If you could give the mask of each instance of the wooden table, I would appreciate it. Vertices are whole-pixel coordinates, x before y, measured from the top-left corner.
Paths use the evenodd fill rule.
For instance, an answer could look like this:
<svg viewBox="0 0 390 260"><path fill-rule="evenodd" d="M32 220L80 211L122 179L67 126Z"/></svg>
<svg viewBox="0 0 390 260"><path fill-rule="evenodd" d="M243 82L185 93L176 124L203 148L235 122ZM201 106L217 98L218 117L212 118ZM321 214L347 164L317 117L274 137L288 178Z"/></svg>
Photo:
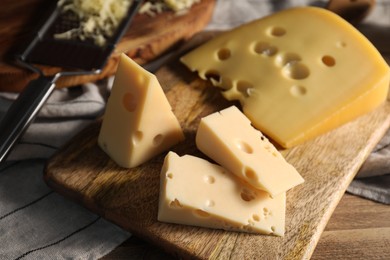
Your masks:
<svg viewBox="0 0 390 260"><path fill-rule="evenodd" d="M312 257L313 260L324 259L390 259L390 206L378 203L355 196L346 193L343 197L332 216L326 227L321 237Z"/></svg>
<svg viewBox="0 0 390 260"><path fill-rule="evenodd" d="M342 198L326 227L312 256L311 260L348 259L390 259L390 206L378 203L346 193ZM103 260L126 259L142 259L146 260L159 259L174 259L174 258L155 246L151 245L135 236L133 236L101 259Z"/></svg>

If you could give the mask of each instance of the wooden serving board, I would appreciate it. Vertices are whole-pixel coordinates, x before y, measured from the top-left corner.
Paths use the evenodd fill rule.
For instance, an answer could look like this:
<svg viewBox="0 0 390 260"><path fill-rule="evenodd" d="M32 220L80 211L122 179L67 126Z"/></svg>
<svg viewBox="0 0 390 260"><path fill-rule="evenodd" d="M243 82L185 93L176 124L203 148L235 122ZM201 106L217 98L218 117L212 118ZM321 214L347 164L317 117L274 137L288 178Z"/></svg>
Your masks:
<svg viewBox="0 0 390 260"><path fill-rule="evenodd" d="M159 176L165 153L136 168L130 169L119 168L98 146L97 141L101 121L95 122L80 133L48 161L44 177L48 185L61 194L77 202L121 227L179 257L203 259L309 259L329 218L349 184L361 165L388 128L390 124L390 104L386 102L374 111L302 145L281 152L290 163L295 166L304 178L306 182L287 192L286 232L284 237L258 235L163 223L157 221L159 186ZM200 119L209 114L235 104L224 99L218 90L189 71L177 61L160 69L156 74L176 115L180 122L186 136L186 140L171 149L180 155L188 154L204 157L196 148L194 139Z"/></svg>
<svg viewBox="0 0 390 260"><path fill-rule="evenodd" d="M211 18L214 8L216 0L201 0L200 3L196 4L184 15L176 15L170 11L166 11L153 17L139 14L135 17L127 32L123 37L112 54L102 72L97 75L61 77L56 83L57 87L68 87L102 79L112 75L115 73L119 55L124 52L140 64L144 64L150 61L172 48L176 48L180 43L185 41L197 32L201 31L207 24ZM24 44L30 42L35 35L36 30L40 23L44 23L45 11L52 0L2 0L0 3L0 91L20 91L26 86L29 81L38 77L38 75L15 65L13 61L13 55L17 50L22 49ZM64 69L61 68L48 66L39 66L46 75L52 75Z"/></svg>

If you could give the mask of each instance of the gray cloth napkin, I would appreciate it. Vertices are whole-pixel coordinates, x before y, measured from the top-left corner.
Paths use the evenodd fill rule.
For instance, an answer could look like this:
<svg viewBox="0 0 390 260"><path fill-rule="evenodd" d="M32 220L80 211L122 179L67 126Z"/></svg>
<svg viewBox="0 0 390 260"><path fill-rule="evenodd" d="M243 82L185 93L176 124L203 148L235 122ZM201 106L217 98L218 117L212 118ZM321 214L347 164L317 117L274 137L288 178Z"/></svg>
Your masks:
<svg viewBox="0 0 390 260"><path fill-rule="evenodd" d="M6 163L0 166L0 259L97 259L108 253L128 238L131 234L98 216L79 205L59 195L50 189L43 181L43 168L47 159L62 145L66 142L75 134L102 114L108 92L107 86L111 85L110 80L101 81L100 86L90 84L70 89L64 89L55 91L39 114L39 116L24 135L9 157ZM0 115L2 116L16 95L12 93L0 93Z"/></svg>
<svg viewBox="0 0 390 260"><path fill-rule="evenodd" d="M5 164L0 166L0 259L96 259L102 257L132 235L93 213L59 195L46 186L42 178L42 172L46 160L75 134L102 114L113 77L94 84L87 84L75 88L56 90L40 112L39 116L29 128L11 154ZM325 6L327 1L306 1L302 0L278 1L246 0L248 1L218 0L212 21L206 29L211 30L228 29L287 7L307 5ZM359 174L362 178L354 180L347 191L384 203L390 203L389 185L390 131L368 159ZM377 1L377 7L366 21L375 26L390 26L390 1ZM16 95L12 93L0 93L0 117L4 114Z"/></svg>
<svg viewBox="0 0 390 260"><path fill-rule="evenodd" d="M351 183L347 190L349 193L353 194L369 199L386 204L390 204L390 129L378 144L373 151L367 159L357 174L355 179Z"/></svg>

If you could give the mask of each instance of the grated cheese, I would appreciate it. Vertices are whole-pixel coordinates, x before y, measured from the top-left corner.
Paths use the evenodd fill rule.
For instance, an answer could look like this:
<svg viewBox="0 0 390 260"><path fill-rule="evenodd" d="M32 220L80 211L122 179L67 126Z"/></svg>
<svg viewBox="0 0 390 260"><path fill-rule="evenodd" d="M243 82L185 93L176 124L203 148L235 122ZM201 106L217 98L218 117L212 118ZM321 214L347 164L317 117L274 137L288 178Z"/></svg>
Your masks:
<svg viewBox="0 0 390 260"><path fill-rule="evenodd" d="M87 39L92 39L96 45L102 46L106 43L106 39L112 36L120 23L127 13L128 9L134 0L59 0L58 5L62 7L62 12L72 12L78 17L80 24L78 28L71 29L62 33L55 34L53 38L60 39L78 39L83 41ZM172 10L179 15L184 13L194 4L200 2L200 0L157 0L153 1L146 1L140 8L139 13L153 16L166 10Z"/></svg>
<svg viewBox="0 0 390 260"><path fill-rule="evenodd" d="M72 39L76 38L83 40L90 38L94 40L95 44L100 46L105 44L107 38L112 36L115 30L126 14L132 0L91 0L87 1L79 0L61 0L58 4L62 7L62 11L65 12L69 11L73 13L78 17L80 24L78 28L75 28L60 34L55 34L54 37L58 39Z"/></svg>
<svg viewBox="0 0 390 260"><path fill-rule="evenodd" d="M188 10L193 4L200 2L200 0L164 0L165 3L168 7L177 12L184 10Z"/></svg>

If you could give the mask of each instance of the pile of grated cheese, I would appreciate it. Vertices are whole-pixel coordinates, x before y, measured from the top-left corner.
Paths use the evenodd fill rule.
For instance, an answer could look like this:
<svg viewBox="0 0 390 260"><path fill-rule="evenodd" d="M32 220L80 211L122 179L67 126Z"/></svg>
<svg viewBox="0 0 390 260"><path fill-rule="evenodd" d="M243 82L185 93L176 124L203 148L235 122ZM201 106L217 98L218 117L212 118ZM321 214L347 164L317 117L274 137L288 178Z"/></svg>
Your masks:
<svg viewBox="0 0 390 260"><path fill-rule="evenodd" d="M97 46L102 46L106 43L106 39L112 36L120 23L125 16L133 1L134 0L59 0L58 5L62 7L62 12L67 12L69 11L75 14L80 22L79 27L60 33L53 35L57 39L78 39L83 41L87 39L92 39ZM194 4L201 1L199 0L156 0L152 1L145 1L141 7L139 13L153 16L166 10L172 10L179 15L184 13Z"/></svg>
<svg viewBox="0 0 390 260"><path fill-rule="evenodd" d="M139 11L139 13L143 14L147 14L151 16L155 16L155 15L164 11L165 10L173 10L177 15L181 15L186 13L191 7L193 5L200 2L200 0L157 0L153 1L146 1L142 6Z"/></svg>

